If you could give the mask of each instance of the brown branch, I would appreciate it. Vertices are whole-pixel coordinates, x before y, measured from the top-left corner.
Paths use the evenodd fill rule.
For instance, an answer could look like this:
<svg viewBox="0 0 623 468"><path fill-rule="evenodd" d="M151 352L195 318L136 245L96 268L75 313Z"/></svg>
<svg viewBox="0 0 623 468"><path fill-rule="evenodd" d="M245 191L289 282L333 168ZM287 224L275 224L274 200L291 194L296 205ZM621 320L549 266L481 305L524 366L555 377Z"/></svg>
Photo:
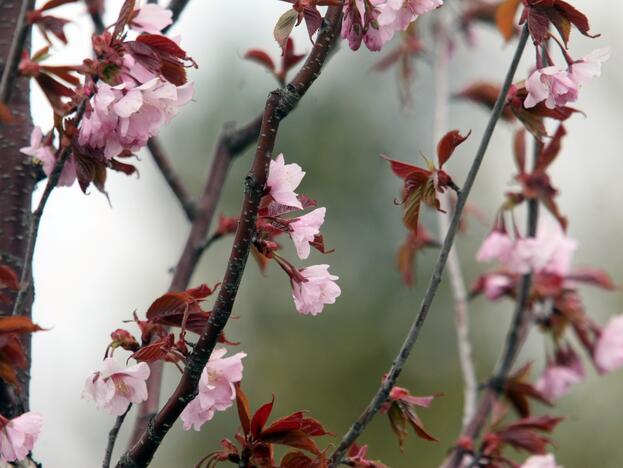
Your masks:
<svg viewBox="0 0 623 468"><path fill-rule="evenodd" d="M147 146L153 159L173 193L178 200L188 219L192 221L195 215L195 205L187 189L173 168L164 150L160 141L157 137L153 137L148 140Z"/></svg>
<svg viewBox="0 0 623 468"><path fill-rule="evenodd" d="M130 410L133 405L130 403L124 413L120 415L116 418L115 422L109 433L108 443L102 465L103 468L109 468L111 461L114 448L120 429L124 421L126 416Z"/></svg>
<svg viewBox="0 0 623 468"><path fill-rule="evenodd" d="M430 309L441 280L445 265L456 234L464 207L477 175L492 135L503 110L508 92L528 38L528 29L524 27L512 61L479 146L459 197L445 238L434 268L428 287L423 298L417 315L385 379L367 407L344 436L330 459L330 467L334 468L339 465L348 448L352 445L386 401L414 346Z"/></svg>
<svg viewBox="0 0 623 468"><path fill-rule="evenodd" d="M341 6L328 8L323 26L310 55L300 71L286 88L271 92L265 106L255 158L251 169L244 182L244 199L238 228L221 287L208 323L187 361L183 375L175 391L164 406L149 423L146 431L118 463L118 467L138 467L147 466L165 436L185 407L197 395L197 384L202 371L210 357L219 337L229 318L246 264L252 240L255 234L255 222L268 173L268 167L280 122L291 112L319 75L323 65L339 33L341 18ZM192 238L192 232L187 244L188 258L192 259L206 234L207 230L197 239ZM192 271L188 270L175 275L187 281ZM213 187L219 194L222 185ZM218 154L213 163L219 162ZM211 172L211 178L217 176ZM206 203L215 203L204 199Z"/></svg>

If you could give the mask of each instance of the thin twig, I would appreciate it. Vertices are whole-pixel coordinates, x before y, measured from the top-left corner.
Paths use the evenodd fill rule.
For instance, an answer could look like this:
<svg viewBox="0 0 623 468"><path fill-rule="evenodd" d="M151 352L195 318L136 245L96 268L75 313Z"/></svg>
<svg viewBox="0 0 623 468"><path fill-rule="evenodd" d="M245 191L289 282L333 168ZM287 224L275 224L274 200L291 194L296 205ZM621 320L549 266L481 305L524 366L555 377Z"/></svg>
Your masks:
<svg viewBox="0 0 623 468"><path fill-rule="evenodd" d="M478 394L478 387L469 333L469 321L468 296L457 250L457 246L453 245L449 253L447 263L447 273L453 297L455 309L455 324L457 339L457 346L462 375L464 397L462 422L464 427L470 421L475 411ZM447 129L447 114L449 98L448 87L448 64L450 53L450 42L446 16L440 12L436 33L434 64L435 90L434 125L434 142L438 141ZM451 210L450 193L445 191L440 197L442 207L446 212L438 212L438 223L440 236L445 236L449 226L449 214Z"/></svg>
<svg viewBox="0 0 623 468"><path fill-rule="evenodd" d="M2 74L0 78L0 102L7 103L10 96L11 84L16 74L21 51L23 50L29 35L30 27L26 20L26 16L27 12L33 9L35 4L35 0L22 0L21 7L8 55L3 65Z"/></svg>
<svg viewBox="0 0 623 468"><path fill-rule="evenodd" d="M280 122L291 112L319 75L323 65L338 35L341 21L341 6L328 7L323 25L312 50L303 67L287 87L271 92L266 103L255 158L251 169L244 182L245 194L238 227L221 287L208 323L187 361L183 375L177 387L163 408L158 412L136 444L121 458L116 467L134 468L147 466L167 433L186 406L197 395L197 384L202 371L210 357L219 337L229 318L246 264L253 236L255 232L255 222L268 173L268 167ZM194 246L200 245L201 239Z"/></svg>
<svg viewBox="0 0 623 468"><path fill-rule="evenodd" d="M129 412L133 404L130 403L124 413L120 415L116 418L115 422L109 433L108 443L102 465L103 468L109 468L111 461L114 448L120 429L124 421L126 416Z"/></svg>
<svg viewBox="0 0 623 468"><path fill-rule="evenodd" d="M524 26L514 56L497 99L473 162L457 201L456 207L451 219L450 225L434 268L432 276L416 317L412 324L403 344L383 382L370 403L344 436L330 460L330 467L334 468L339 465L346 451L363 431L388 397L409 356L427 316L441 280L444 268L456 234L466 201L470 193L492 135L503 110L508 92L528 38L528 29Z"/></svg>
<svg viewBox="0 0 623 468"><path fill-rule="evenodd" d="M162 31L165 35L169 30L178 20L180 16L188 4L190 0L171 0L171 1L167 8L173 12L172 20L173 22Z"/></svg>
<svg viewBox="0 0 623 468"><path fill-rule="evenodd" d="M65 165L70 156L72 151L72 147L67 147L61 151L52 171L48 177L46 185L41 198L37 207L32 214L29 227L27 245L23 261L23 267L20 279L20 287L12 311L12 316L22 315L24 302L31 287L32 264L40 222L45 208L49 198L52 192L57 185ZM78 126L84 114L88 98L84 98L80 104L74 118L74 125Z"/></svg>
<svg viewBox="0 0 623 468"><path fill-rule="evenodd" d="M188 219L192 221L195 215L195 205L187 189L173 168L164 150L160 141L157 137L153 137L148 140L147 146L152 157L170 188L178 200Z"/></svg>

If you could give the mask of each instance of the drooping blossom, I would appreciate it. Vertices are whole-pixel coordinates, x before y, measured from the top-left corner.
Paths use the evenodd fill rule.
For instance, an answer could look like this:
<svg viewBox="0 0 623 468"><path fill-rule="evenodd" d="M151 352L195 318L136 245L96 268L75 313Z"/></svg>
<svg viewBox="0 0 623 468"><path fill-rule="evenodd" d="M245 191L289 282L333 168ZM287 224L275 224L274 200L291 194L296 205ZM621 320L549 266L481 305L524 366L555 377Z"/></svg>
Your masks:
<svg viewBox="0 0 623 468"><path fill-rule="evenodd" d="M513 284L512 280L507 275L497 274L490 274L482 277L482 291L489 300L497 300L506 294L512 288Z"/></svg>
<svg viewBox="0 0 623 468"><path fill-rule="evenodd" d="M37 162L41 163L44 172L48 177L52 172L56 163L56 159L54 153L54 149L51 145L47 144L43 141L43 134L41 128L36 126L31 133L30 142L30 146L20 148L20 152L34 158ZM62 186L71 186L76 178L76 170L74 160L70 157L66 162L61 173L57 185Z"/></svg>
<svg viewBox="0 0 623 468"><path fill-rule="evenodd" d="M579 357L571 348L558 350L554 360L549 361L543 373L535 384L535 388L551 401L556 400L568 394L572 386L583 381L585 377L584 369Z"/></svg>
<svg viewBox="0 0 623 468"><path fill-rule="evenodd" d="M33 448L39 436L43 423L43 419L41 415L35 412L27 412L15 418L8 420L0 415L0 460L3 462L11 462L23 460Z"/></svg>
<svg viewBox="0 0 623 468"><path fill-rule="evenodd" d="M145 146L149 138L156 135L161 127L169 122L176 114L179 108L191 100L193 93L192 82L182 86L176 86L159 78L155 78L139 86L133 87L125 83L112 87L105 83L98 83L97 90L91 106L83 119L79 135L79 143L96 150L101 149L107 159L115 157L124 150L135 152Z"/></svg>
<svg viewBox="0 0 623 468"><path fill-rule="evenodd" d="M566 105L577 100L579 89L593 78L601 75L601 65L610 57L610 50L605 48L595 50L581 59L570 64L568 69L564 70L556 66L551 66L535 70L527 80L525 84L528 94L524 102L525 108L530 108L545 100L545 106L551 109Z"/></svg>
<svg viewBox="0 0 623 468"><path fill-rule="evenodd" d="M275 160L271 160L269 169L269 173L266 185L272 198L278 203L284 205L301 209L303 208L302 203L298 200L297 195L294 191L299 185L305 174L301 167L296 163L286 164L284 158L283 154L279 154Z"/></svg>
<svg viewBox="0 0 623 468"><path fill-rule="evenodd" d="M322 265L314 265L300 270L299 272L305 281L292 280L293 297L298 312L305 315L316 315L323 311L324 304L331 304L335 303L336 298L340 296L341 290L335 281L340 278L329 273L329 265L324 264Z"/></svg>
<svg viewBox="0 0 623 468"><path fill-rule="evenodd" d="M593 51L586 56L570 65L570 72L572 77L577 84L581 86L591 81L592 79L601 75L601 66L610 56L611 52L609 48L601 48Z"/></svg>
<svg viewBox="0 0 623 468"><path fill-rule="evenodd" d="M520 468L562 468L562 466L557 464L555 458L553 454L546 454L544 455L532 455L522 464Z"/></svg>
<svg viewBox="0 0 623 468"><path fill-rule="evenodd" d="M324 222L326 208L322 207L314 210L307 214L293 220L289 225L290 235L294 243L299 258L303 260L308 258L310 253L310 245L314 240L315 236L321 232L319 230Z"/></svg>
<svg viewBox="0 0 623 468"><path fill-rule="evenodd" d="M163 29L172 23L172 11L164 8L156 4L151 3L144 5L137 10L136 16L131 20L130 25L131 28L138 32L145 32L151 34L160 34Z"/></svg>
<svg viewBox="0 0 623 468"><path fill-rule="evenodd" d="M513 248L514 243L507 233L499 230L495 229L484 240L476 256L477 261L482 262L490 261L496 259L503 263L507 261Z"/></svg>
<svg viewBox="0 0 623 468"><path fill-rule="evenodd" d="M363 40L368 49L374 51L379 51L382 47L384 43L378 20L381 11L377 6L385 4L385 0L371 0L367 4L370 8L366 8L366 3L362 0L346 0L344 4L341 36L348 41L349 47L353 50L358 50Z"/></svg>
<svg viewBox="0 0 623 468"><path fill-rule="evenodd" d="M92 372L86 380L82 396L95 402L97 408L107 410L110 414L118 416L124 413L130 403L139 403L146 400L148 395L145 381L149 376L151 368L144 362L125 368L112 358L106 358L102 364L101 370Z"/></svg>
<svg viewBox="0 0 623 468"><path fill-rule="evenodd" d="M623 367L623 315L619 315L610 319L607 325L602 331L595 348L593 359L598 370L603 373L610 372Z"/></svg>
<svg viewBox="0 0 623 468"><path fill-rule="evenodd" d="M243 368L242 359L247 355L242 352L228 357L224 357L227 351L224 347L214 350L201 375L198 386L198 394L186 407L181 414L184 430L194 429L198 432L204 423L212 419L216 411L223 411L232 406L236 396L234 383L242 381Z"/></svg>
<svg viewBox="0 0 623 468"><path fill-rule="evenodd" d="M478 261L485 261L497 259L509 273L525 274L532 270L537 273L546 273L564 276L569 273L573 253L577 247L577 242L567 237L559 226L560 225L545 225L541 227L534 238L521 238L513 240L506 234L494 231L486 238L477 255Z"/></svg>
<svg viewBox="0 0 623 468"><path fill-rule="evenodd" d="M387 2L379 6L381 12L378 17L378 21L382 43L384 44L392 38L396 32L402 31L406 30L408 26L420 16L433 10L443 5L443 0L387 0Z"/></svg>

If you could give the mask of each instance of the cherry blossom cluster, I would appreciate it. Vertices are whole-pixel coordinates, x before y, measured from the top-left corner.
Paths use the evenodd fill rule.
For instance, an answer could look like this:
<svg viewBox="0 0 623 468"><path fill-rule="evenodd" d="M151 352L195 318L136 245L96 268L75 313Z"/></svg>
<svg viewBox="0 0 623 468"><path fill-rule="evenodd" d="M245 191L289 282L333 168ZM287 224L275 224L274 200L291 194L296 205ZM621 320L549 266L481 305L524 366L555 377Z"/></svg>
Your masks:
<svg viewBox="0 0 623 468"><path fill-rule="evenodd" d="M64 128L55 128L46 135L38 126L33 130L30 146L22 148L22 152L42 164L43 171L49 176L64 151L70 151L58 181L59 186L70 186L77 179L83 191L92 183L103 192L107 168L132 175L136 170L134 166L120 160L129 157L146 145L149 138L156 136L162 127L170 122L180 108L191 100L193 95L193 84L187 81L185 68L196 65L177 42L161 34L162 29L171 24L172 12L152 3L129 10L127 1L113 27L92 38L95 59L85 59L81 66L50 66L40 63L48 54L48 47L30 57L24 56L20 64L20 72L35 79L48 98L56 115L60 118L75 114L74 118L66 118ZM85 75L82 85L76 75ZM132 32L136 34L134 40L128 35Z"/></svg>
<svg viewBox="0 0 623 468"><path fill-rule="evenodd" d="M100 368L89 375L84 385L83 398L93 401L97 407L117 416L126 412L130 404L136 404L147 400L148 396L146 381L150 374L149 364L158 361L171 362L179 367L189 354L187 332L200 334L208 322L211 312L202 310L201 303L213 293L215 289L202 285L183 292L169 292L154 301L147 311L145 320L140 320L135 313L134 320L141 333L140 342L126 329L118 329L111 333L111 340ZM240 352L226 358L227 349L221 347L214 350L200 377L197 397L188 404L181 416L185 430L192 428L199 430L204 423L212 419L216 411L223 411L231 407L235 399L234 383L241 381L243 369L242 360L247 354ZM130 357L139 363L128 367L122 365L113 357L115 350L119 348L131 352ZM170 331L170 326L179 330L178 336ZM220 343L231 343L222 336Z"/></svg>
<svg viewBox="0 0 623 468"><path fill-rule="evenodd" d="M329 272L329 265L323 264L297 268L279 253L282 246L276 241L280 235L288 235L293 243L298 257L302 260L308 259L312 247L322 253L330 253L325 247L320 229L325 219L326 207L315 208L317 203L306 196L295 193L305 174L299 165L295 163L286 164L283 154L279 154L270 164L265 193L260 202L260 207L256 225L256 234L253 244L253 252L263 272L269 260L274 260L289 277L292 290L292 295L297 311L304 315L316 315L322 312L325 305L334 303L341 293L341 289L337 284L338 277ZM236 218L222 218L217 233L235 232ZM310 208L315 209L297 216L287 216Z"/></svg>

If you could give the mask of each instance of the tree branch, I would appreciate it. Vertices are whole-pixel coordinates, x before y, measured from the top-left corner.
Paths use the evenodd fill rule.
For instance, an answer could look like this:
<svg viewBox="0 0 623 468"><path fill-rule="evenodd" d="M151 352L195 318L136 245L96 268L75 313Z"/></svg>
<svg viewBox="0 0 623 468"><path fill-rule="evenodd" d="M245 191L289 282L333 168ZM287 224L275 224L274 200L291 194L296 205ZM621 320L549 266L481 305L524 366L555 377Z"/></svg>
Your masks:
<svg viewBox="0 0 623 468"><path fill-rule="evenodd" d="M451 219L450 225L436 263L427 289L420 306L419 311L386 377L370 403L361 415L353 424L345 435L330 459L330 467L334 468L339 465L346 451L363 431L378 411L383 403L385 403L415 344L429 311L441 280L442 274L457 231L461 216L493 133L503 110L507 95L524 49L528 38L528 29L524 27L521 34L517 48L492 112L477 152L475 156L461 192L458 198L456 207Z"/></svg>
<svg viewBox="0 0 623 468"><path fill-rule="evenodd" d="M108 443L102 465L103 468L109 468L114 448L118 435L118 434L127 414L128 414L133 404L130 403L124 413L120 415L116 418L115 422L109 433Z"/></svg>
<svg viewBox="0 0 623 468"><path fill-rule="evenodd" d="M449 253L447 263L447 275L449 280L455 307L455 326L456 330L458 355L462 373L464 397L463 410L463 426L467 425L474 413L478 395L478 386L472 354L472 348L469 335L469 319L468 296L457 250L454 244ZM434 143L440 140L447 129L447 114L449 97L448 88L448 62L450 58L450 38L446 15L441 10L435 36L434 76L435 80ZM440 237L445 236L449 227L449 214L451 210L450 192L440 194L442 208L445 212L437 211Z"/></svg>
<svg viewBox="0 0 623 468"><path fill-rule="evenodd" d="M147 146L153 159L170 188L178 200L188 219L192 221L195 215L195 205L187 189L174 170L164 150L158 137L153 137L148 140Z"/></svg>
<svg viewBox="0 0 623 468"><path fill-rule="evenodd" d="M186 406L197 395L197 384L202 371L210 357L220 334L228 321L245 267L255 230L255 222L261 198L263 194L270 160L280 122L291 112L319 75L323 65L339 33L341 21L341 6L328 8L325 20L311 52L302 68L286 88L276 90L270 93L264 110L257 149L251 170L245 179L244 199L238 228L221 287L208 323L187 361L184 373L176 389L165 405L149 424L146 431L127 453L119 460L118 467L140 467L148 465L164 437ZM199 239L194 240L191 233L187 247L191 246L190 259L205 237L205 231ZM190 275L190 271L185 271L186 280ZM222 185L214 188L220 193ZM214 164L220 159L217 154ZM217 175L211 172L211 178Z"/></svg>

